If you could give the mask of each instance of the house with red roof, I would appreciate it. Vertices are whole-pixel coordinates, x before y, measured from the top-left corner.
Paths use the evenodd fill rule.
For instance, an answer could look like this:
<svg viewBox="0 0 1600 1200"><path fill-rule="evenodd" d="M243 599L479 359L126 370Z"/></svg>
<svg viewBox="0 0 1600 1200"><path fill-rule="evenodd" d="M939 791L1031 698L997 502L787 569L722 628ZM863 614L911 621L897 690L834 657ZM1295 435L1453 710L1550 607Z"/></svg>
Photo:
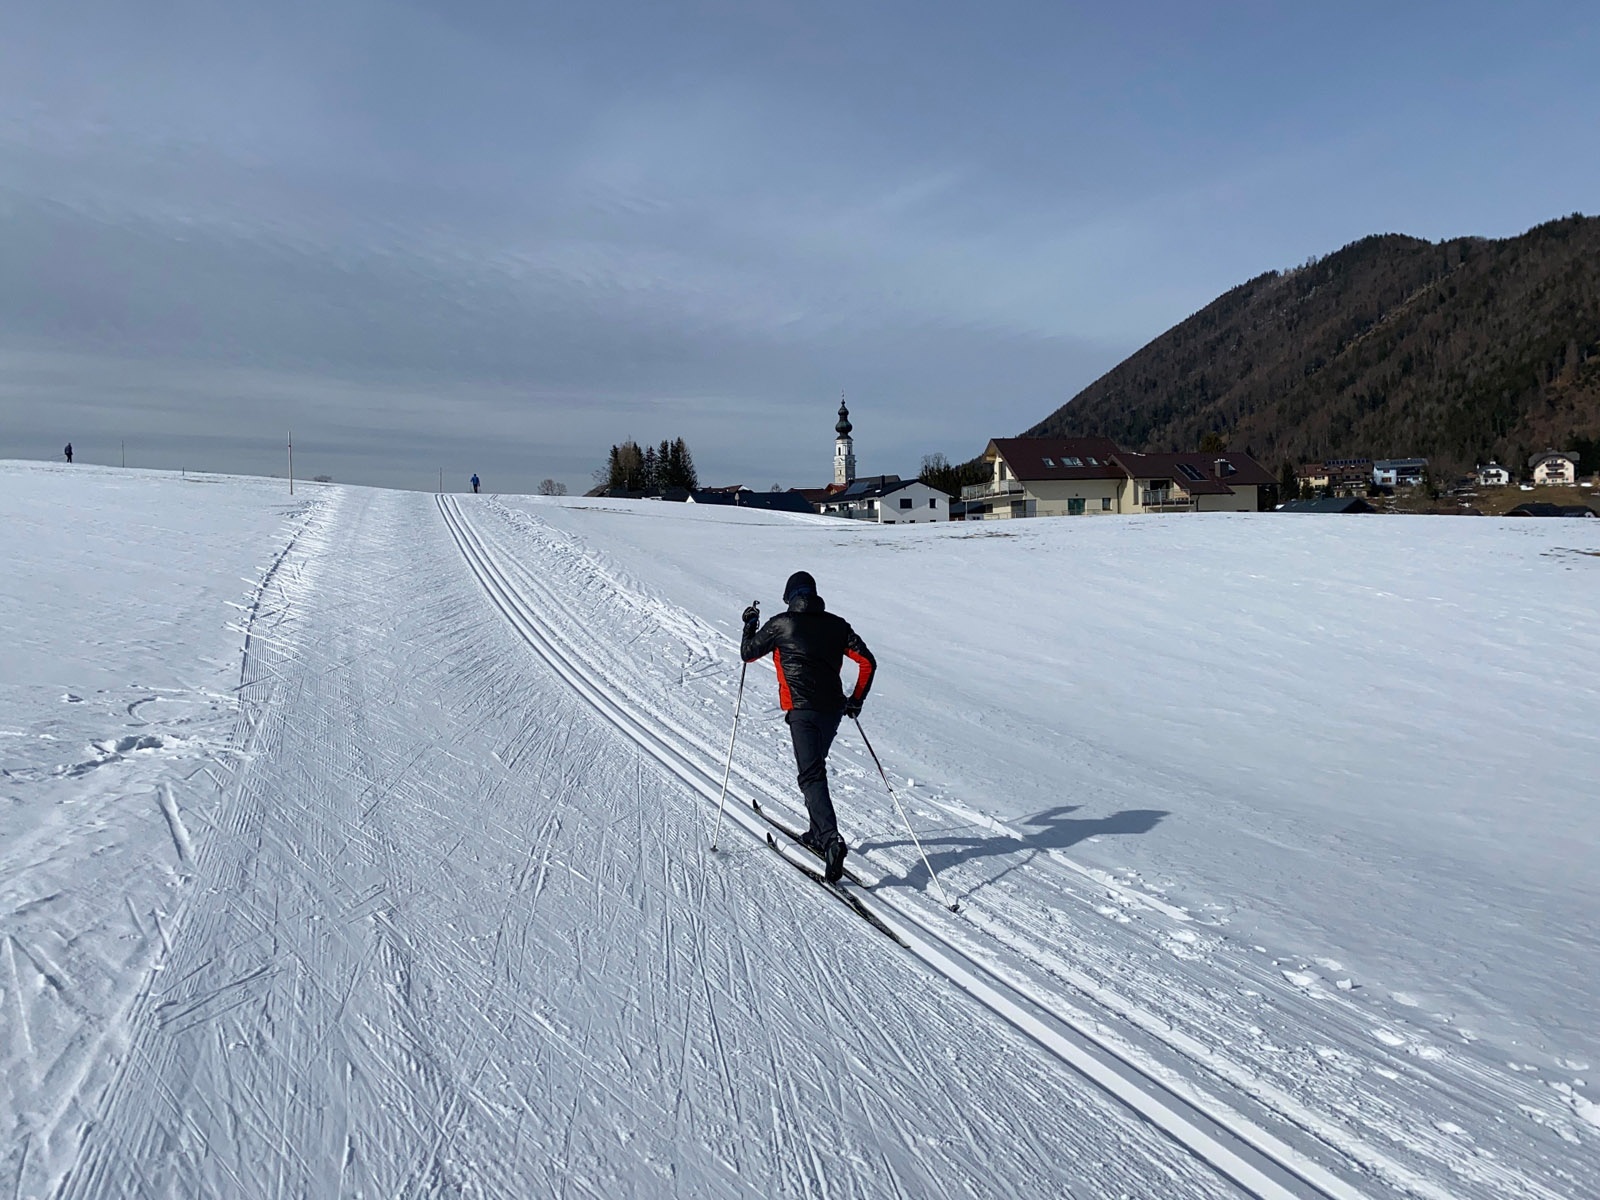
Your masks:
<svg viewBox="0 0 1600 1200"><path fill-rule="evenodd" d="M1273 476L1249 455L1234 452L1146 454L1123 451L1107 438L1022 438L991 439L981 459L992 471L989 480L962 489L966 519L1113 514L1258 511L1262 487L1275 485Z"/></svg>
<svg viewBox="0 0 1600 1200"><path fill-rule="evenodd" d="M1276 478L1249 455L1229 452L1207 453L1161 453L1143 454L1119 451L1113 458L1125 475L1125 482L1119 493L1119 511L1126 513L1209 512L1255 512L1260 506L1260 488L1274 486Z"/></svg>
<svg viewBox="0 0 1600 1200"><path fill-rule="evenodd" d="M1058 516L1116 512L1118 488L1125 473L1112 461L1119 448L1108 438L1090 437L1082 438L1006 438L990 440L982 458L992 475L984 482L962 488L967 520L1041 516Z"/></svg>

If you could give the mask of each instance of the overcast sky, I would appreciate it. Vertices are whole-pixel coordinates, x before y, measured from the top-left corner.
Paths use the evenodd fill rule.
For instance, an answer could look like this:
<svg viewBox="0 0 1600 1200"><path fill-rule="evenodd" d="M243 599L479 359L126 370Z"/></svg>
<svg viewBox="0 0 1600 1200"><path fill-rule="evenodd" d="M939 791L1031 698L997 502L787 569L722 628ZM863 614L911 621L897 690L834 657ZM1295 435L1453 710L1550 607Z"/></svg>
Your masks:
<svg viewBox="0 0 1600 1200"><path fill-rule="evenodd" d="M1234 284L1376 232L1504 236L1600 202L1600 4L1584 3L1003 3L735 0L544 5L526 2L95 3L0 4L0 457L51 457L70 438L84 459L145 465L272 473L292 424L298 472L402 487L460 486L475 469L494 490L530 490L547 475L582 491L612 441L686 437L705 482L818 486L830 478L834 408L848 394L862 473L915 473L925 452L961 459L1037 421L1121 359Z"/></svg>

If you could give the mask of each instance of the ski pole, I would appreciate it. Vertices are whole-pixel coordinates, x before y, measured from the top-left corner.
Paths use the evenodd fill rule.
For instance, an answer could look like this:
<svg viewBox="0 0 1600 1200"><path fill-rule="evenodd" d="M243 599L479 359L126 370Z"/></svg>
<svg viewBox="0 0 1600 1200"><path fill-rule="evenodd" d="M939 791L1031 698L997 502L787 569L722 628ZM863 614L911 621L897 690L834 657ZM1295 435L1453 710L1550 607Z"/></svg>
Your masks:
<svg viewBox="0 0 1600 1200"><path fill-rule="evenodd" d="M731 772L731 764L739 714L742 703L742 695L748 663L742 663L732 730L730 734L730 739L727 762L719 800L718 814L711 841L711 850L715 851L722 821L729 776Z"/></svg>
<svg viewBox="0 0 1600 1200"><path fill-rule="evenodd" d="M959 911L959 904L950 902L922 846L913 829L905 811L888 779L883 767L857 717L852 718L899 812L913 842L916 846L938 894L941 903L952 912Z"/></svg>

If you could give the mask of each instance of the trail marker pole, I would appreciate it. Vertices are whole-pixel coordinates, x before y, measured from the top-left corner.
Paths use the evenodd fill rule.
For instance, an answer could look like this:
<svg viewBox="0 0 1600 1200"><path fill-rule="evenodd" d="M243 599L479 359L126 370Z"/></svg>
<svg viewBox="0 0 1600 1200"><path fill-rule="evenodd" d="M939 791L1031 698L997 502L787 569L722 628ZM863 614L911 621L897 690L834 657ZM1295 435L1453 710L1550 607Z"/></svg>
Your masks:
<svg viewBox="0 0 1600 1200"><path fill-rule="evenodd" d="M288 467L289 489L290 494L294 495L294 483L292 453L292 427L288 432Z"/></svg>

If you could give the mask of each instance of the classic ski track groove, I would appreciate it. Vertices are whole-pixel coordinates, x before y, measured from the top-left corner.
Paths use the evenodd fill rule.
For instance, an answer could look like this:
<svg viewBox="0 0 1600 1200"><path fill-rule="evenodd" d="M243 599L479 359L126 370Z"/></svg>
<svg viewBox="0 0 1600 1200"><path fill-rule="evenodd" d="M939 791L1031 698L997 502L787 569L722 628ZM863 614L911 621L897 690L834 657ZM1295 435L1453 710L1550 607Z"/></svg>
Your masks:
<svg viewBox="0 0 1600 1200"><path fill-rule="evenodd" d="M1335 1200L1362 1200L1367 1194L1238 1114L1206 1111L1179 1095L1088 1029L1016 991L901 903L874 894L870 906L916 957L944 978L1237 1185L1263 1200L1320 1195ZM536 654L575 690L592 708L682 782L715 804L721 789L721 765L701 759L638 711L608 696L546 626L450 497L438 496L438 510L466 564L491 602ZM727 807L728 818L758 840L765 840L767 821L751 808L749 796Z"/></svg>

